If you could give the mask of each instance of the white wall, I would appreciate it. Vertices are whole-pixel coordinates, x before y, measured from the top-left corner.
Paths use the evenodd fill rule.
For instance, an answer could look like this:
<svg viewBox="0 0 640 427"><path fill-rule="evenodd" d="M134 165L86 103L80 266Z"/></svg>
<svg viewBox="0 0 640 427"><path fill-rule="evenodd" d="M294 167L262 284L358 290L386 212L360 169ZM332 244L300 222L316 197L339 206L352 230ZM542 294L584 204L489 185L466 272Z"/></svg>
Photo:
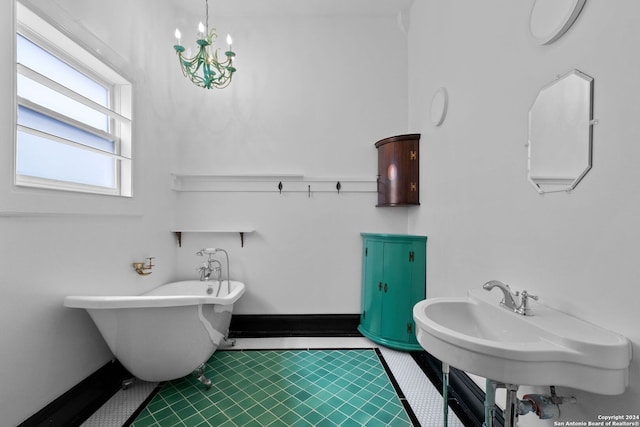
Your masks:
<svg viewBox="0 0 640 427"><path fill-rule="evenodd" d="M428 266L428 296L464 295L469 288L479 288L487 280L498 279L537 295L547 304L629 337L638 354L640 311L636 308L640 295L637 270L640 203L640 173L635 164L640 155L640 129L637 125L640 108L637 98L640 93L640 57L634 54L640 34L635 18L640 14L640 4L632 0L614 2L588 1L575 26L563 38L549 46L536 46L528 33L529 3L493 0L488 2L416 0L412 9L409 42L409 131L422 132L421 171L422 207L409 215L409 232L429 235ZM539 89L560 74L576 68L595 78L594 115L600 122L594 129L593 168L572 193L538 195L526 178L528 110ZM637 414L640 397L640 361L637 355L631 366L630 385L624 395L609 397L560 388L561 393L576 394L579 403L562 407L563 420L596 421L599 414ZM449 113L443 125L437 129L429 121L429 107L434 91L444 85L450 96ZM521 425L554 425L530 415L521 418Z"/></svg>
<svg viewBox="0 0 640 427"><path fill-rule="evenodd" d="M171 98L179 106L197 102L197 108L177 108L173 119L184 126L175 172L198 174L300 174L307 177L366 178L375 181L377 170L377 154L374 144L379 139L406 132L407 108L406 34L398 24L396 14L368 14L366 10L356 15L274 14L236 18L217 18L215 24L221 35L232 31L238 71L231 86L221 92L207 93L193 87L185 80ZM255 229L255 233L246 235L243 249L236 234L187 234L178 256L178 275L192 275L202 260L193 255L201 247L222 247L230 251L232 276L247 283L247 292L237 305L237 314L360 313L361 232L407 232L406 209L376 209L376 193L313 192L311 198L305 193L290 193L286 182L282 196L277 191L278 178L273 178L271 193L237 192L179 193L177 205L177 225L190 228L232 228L238 225Z"/></svg>
<svg viewBox="0 0 640 427"><path fill-rule="evenodd" d="M396 13L359 13L286 16L278 13L244 19L228 17L213 21L221 34L233 33L239 72L228 90L208 92L194 87L180 74L172 47L174 26L181 26L184 44L194 43L188 27L201 18L199 7L196 16L185 16L183 1L176 5L146 1L87 2L82 0L33 1L53 15L69 30L82 32L89 47L98 48L135 81L134 199L128 200L15 189L11 186L15 67L9 59L0 66L0 175L0 232L3 237L0 249L0 320L2 327L0 362L0 408L3 425L17 425L106 363L112 357L86 313L61 306L65 294L136 294L169 280L197 276L195 269L201 261L193 253L202 246L219 246L230 250L232 274L246 282L249 290L238 305L238 313L358 313L360 309L360 231L401 233L407 231L407 210L375 209L376 193L313 193L311 198L302 193L176 193L171 190L171 172L211 174L299 173L310 176L376 178L376 140L407 131L407 60L406 35L396 23ZM176 225L217 227L239 223L254 227L257 232L246 236L244 249L236 235L186 234L180 250L169 230ZM13 2L1 2L0 53L4 59L13 57ZM155 255L153 275L137 277L130 264Z"/></svg>
<svg viewBox="0 0 640 427"><path fill-rule="evenodd" d="M109 294L140 293L172 278L175 271L175 240L168 231L173 222L174 195L170 190L170 166L173 129L167 118L169 114L164 91L156 89L166 84L168 72L158 71L143 77L140 73L143 58L132 58L128 49L131 43L111 45L124 59L133 61L122 70L137 81L134 91L135 147L134 198L95 197L73 193L52 195L46 191L13 188L14 91L15 67L12 61L14 41L13 2L5 1L0 4L0 53L5 59L0 66L0 199L0 287L2 294L0 301L0 347L0 424L8 426L17 425L109 361L113 357L85 311L63 308L63 296L74 294ZM143 29L153 23L144 19L142 4L139 10L132 10L141 26L128 28L127 33L132 40L143 40L150 37ZM143 278L135 273L130 264L150 256L156 256L154 274ZM110 2L102 10L94 9L93 19L115 19L117 15Z"/></svg>

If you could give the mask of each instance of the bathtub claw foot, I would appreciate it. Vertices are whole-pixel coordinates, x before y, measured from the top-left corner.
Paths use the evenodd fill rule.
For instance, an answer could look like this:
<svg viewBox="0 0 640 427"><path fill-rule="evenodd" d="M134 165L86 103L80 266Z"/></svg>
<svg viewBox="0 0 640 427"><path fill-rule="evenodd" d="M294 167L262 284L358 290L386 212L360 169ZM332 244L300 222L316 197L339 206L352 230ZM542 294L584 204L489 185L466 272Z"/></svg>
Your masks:
<svg viewBox="0 0 640 427"><path fill-rule="evenodd" d="M129 387L130 386L135 383L136 379L135 377L131 377L133 378L126 379L122 381L121 385L121 389L123 390L127 390Z"/></svg>
<svg viewBox="0 0 640 427"><path fill-rule="evenodd" d="M208 391L212 386L212 381L208 378L203 375L201 375L198 379L205 387Z"/></svg>
<svg viewBox="0 0 640 427"><path fill-rule="evenodd" d="M205 368L205 364L203 363L197 367L193 372L194 375L199 378L202 376L203 376Z"/></svg>
<svg viewBox="0 0 640 427"><path fill-rule="evenodd" d="M203 363L195 369L193 373L197 378L205 387L207 390L211 388L212 384L212 381L204 375L205 368L205 364Z"/></svg>
<svg viewBox="0 0 640 427"><path fill-rule="evenodd" d="M227 329L226 333L225 334L222 339L222 342L225 346L234 347L236 343L236 339L233 339L229 338L229 333L231 332Z"/></svg>

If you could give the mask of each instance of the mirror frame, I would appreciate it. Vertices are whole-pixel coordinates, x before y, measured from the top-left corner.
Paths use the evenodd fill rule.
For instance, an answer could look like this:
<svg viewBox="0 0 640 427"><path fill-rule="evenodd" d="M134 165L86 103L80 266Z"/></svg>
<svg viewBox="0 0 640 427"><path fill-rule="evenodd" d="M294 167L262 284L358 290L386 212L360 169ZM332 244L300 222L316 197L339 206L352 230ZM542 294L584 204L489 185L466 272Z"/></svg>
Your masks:
<svg viewBox="0 0 640 427"><path fill-rule="evenodd" d="M593 119L593 101L594 79L578 70L575 69L557 77L557 79L541 88L529 111L528 141L527 145L528 155L528 171L527 176L529 181L539 193L560 192L568 192L574 189L592 167L592 155L593 125L598 122ZM557 153L567 153L572 148L578 147L580 151L573 151L574 157L566 157L566 166L575 170L576 166L568 163L577 163L580 168L580 160L575 162L576 156L583 156L586 161L583 168L573 174L564 174L558 173L547 176L532 176L533 164L543 160L538 152L535 158L532 149L535 145L534 137L540 137L540 133L544 134L547 145L551 142L560 143L567 141L565 145L558 145ZM545 119L553 118L553 122L549 120L541 125L535 126L537 120L535 112L540 109L545 112ZM575 87L575 78L583 82L584 86L580 88ZM549 98L553 93L559 91L561 96ZM558 168L558 160L554 159L553 167ZM573 83L573 87L561 87ZM587 105L576 104L583 102Z"/></svg>
<svg viewBox="0 0 640 427"><path fill-rule="evenodd" d="M575 22L583 9L586 0L566 0L562 1L554 0L533 0L530 11L529 18L529 32L533 39L540 45L547 45L553 43L565 34Z"/></svg>

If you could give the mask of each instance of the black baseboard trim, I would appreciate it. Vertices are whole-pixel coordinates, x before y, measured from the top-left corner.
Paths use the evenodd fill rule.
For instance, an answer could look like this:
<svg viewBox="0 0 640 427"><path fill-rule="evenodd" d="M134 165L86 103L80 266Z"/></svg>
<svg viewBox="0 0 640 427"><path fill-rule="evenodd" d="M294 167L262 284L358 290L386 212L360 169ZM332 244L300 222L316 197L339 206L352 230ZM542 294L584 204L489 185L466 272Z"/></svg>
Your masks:
<svg viewBox="0 0 640 427"><path fill-rule="evenodd" d="M133 376L115 359L108 363L22 423L17 427L74 427L79 426L85 421L118 391L122 385L122 381Z"/></svg>
<svg viewBox="0 0 640 427"><path fill-rule="evenodd" d="M276 315L243 315L233 314L228 334L232 338L257 338L280 337L357 337L362 336L357 330L360 320L360 314L330 314Z"/></svg>
<svg viewBox="0 0 640 427"><path fill-rule="evenodd" d="M466 427L473 427L482 426L484 422L484 406L485 392L464 372L450 366L448 397L448 402L450 407ZM435 387L442 393L442 362L427 352L415 352L411 355ZM504 427L504 419L502 410L495 405L495 415L493 425L496 427Z"/></svg>
<svg viewBox="0 0 640 427"><path fill-rule="evenodd" d="M104 366L19 425L18 427L78 427L85 421L120 389L124 380L132 378L131 374L115 359ZM357 330L360 320L359 315L344 314L346 315L234 315L231 322L230 337L240 338L265 337L350 337L362 336ZM480 427L484 421L484 392L465 372L450 367L448 404L466 427ZM410 352L413 358L436 388L442 393L442 363L427 352ZM494 427L504 427L504 420L502 410L495 406Z"/></svg>

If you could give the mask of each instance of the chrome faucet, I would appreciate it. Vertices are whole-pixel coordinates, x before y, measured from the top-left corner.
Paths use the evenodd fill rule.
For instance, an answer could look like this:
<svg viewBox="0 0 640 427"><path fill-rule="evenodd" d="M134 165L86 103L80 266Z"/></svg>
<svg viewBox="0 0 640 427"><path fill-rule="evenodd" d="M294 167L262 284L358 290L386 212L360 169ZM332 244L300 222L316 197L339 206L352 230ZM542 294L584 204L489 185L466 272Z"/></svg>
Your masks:
<svg viewBox="0 0 640 427"><path fill-rule="evenodd" d="M217 292L216 297L218 296L221 290L222 280L222 265L220 261L212 258L216 253L221 252L225 253L227 272L227 294L231 294L230 283L229 257L226 250L219 248L204 248L196 252L196 255L201 256L208 255L208 260L204 262L202 267L201 267L196 270L201 272L200 281L209 281L212 273L216 273L217 278L213 279L218 281L220 285ZM207 290L208 295L212 293L211 284ZM217 266L213 267L215 263Z"/></svg>
<svg viewBox="0 0 640 427"><path fill-rule="evenodd" d="M537 296L529 294L526 290L521 293L518 291L512 292L509 286L497 280L492 280L487 282L483 285L483 289L489 291L496 287L500 289L503 293L503 299L500 304L504 307L520 315L531 316L532 314L531 310L528 304L528 300L530 299L538 300ZM520 301L517 300L520 295Z"/></svg>
<svg viewBox="0 0 640 427"><path fill-rule="evenodd" d="M220 261L211 258L202 264L204 265L197 270L201 272L200 281L206 281L210 280L212 273L217 273L215 280L221 281L220 280L222 268ZM217 266L213 265L217 264Z"/></svg>

